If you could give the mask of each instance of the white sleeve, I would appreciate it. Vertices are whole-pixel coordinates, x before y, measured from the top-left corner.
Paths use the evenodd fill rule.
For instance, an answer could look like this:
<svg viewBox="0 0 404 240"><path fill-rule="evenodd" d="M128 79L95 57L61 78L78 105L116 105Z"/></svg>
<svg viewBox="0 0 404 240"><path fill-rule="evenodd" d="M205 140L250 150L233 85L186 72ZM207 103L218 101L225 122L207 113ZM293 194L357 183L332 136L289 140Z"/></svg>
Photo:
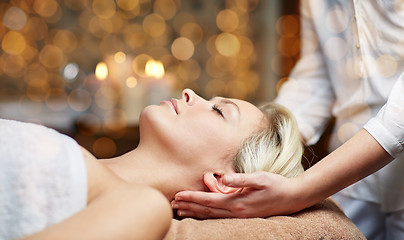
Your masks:
<svg viewBox="0 0 404 240"><path fill-rule="evenodd" d="M296 118L300 132L307 141L307 144L315 144L318 140L323 132L331 116L331 110L335 97L333 89L329 78L325 60L321 49L319 45L319 40L314 25L311 11L316 7L315 5L309 6L310 1L302 1L301 8L302 49L300 59L292 71L288 80L282 86L275 101L276 102L286 107L293 113Z"/></svg>
<svg viewBox="0 0 404 240"><path fill-rule="evenodd" d="M403 152L404 146L404 72L399 78L395 84L389 97L387 102L378 113L375 117L369 120L364 127L379 143L392 157L396 158L399 154Z"/></svg>

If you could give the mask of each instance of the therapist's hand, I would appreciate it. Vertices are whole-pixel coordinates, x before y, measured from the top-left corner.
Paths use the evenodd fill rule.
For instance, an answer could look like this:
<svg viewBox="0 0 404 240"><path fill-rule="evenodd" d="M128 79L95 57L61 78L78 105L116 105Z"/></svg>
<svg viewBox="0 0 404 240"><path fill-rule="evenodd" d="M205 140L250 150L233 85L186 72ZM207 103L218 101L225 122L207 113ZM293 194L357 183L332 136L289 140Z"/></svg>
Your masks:
<svg viewBox="0 0 404 240"><path fill-rule="evenodd" d="M299 199L302 195L299 190L299 181L292 178L286 178L280 175L263 172L257 172L250 174L236 174L224 175L223 183L229 187L238 188L244 188L241 192L226 194L214 192L184 191L177 193L171 204L174 209L178 209L178 215L182 217L190 217L203 219L210 218L238 218L265 217L273 215L282 215L296 212L306 207L305 205L299 203L301 199Z"/></svg>

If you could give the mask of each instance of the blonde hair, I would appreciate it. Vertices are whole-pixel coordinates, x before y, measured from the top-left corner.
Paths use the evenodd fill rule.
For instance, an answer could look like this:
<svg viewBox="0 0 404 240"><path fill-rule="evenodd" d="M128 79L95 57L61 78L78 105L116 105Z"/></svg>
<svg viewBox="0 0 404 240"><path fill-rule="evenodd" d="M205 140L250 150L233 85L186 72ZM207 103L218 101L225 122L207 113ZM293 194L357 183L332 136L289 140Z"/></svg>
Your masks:
<svg viewBox="0 0 404 240"><path fill-rule="evenodd" d="M236 156L234 163L235 170L239 173L250 173L258 171L264 171L279 174L288 177L295 177L304 171L301 161L303 153L303 147L300 138L300 134L297 127L297 123L294 117L286 108L274 103L267 103L259 108L264 114L265 127L260 131L253 134L244 141Z"/></svg>

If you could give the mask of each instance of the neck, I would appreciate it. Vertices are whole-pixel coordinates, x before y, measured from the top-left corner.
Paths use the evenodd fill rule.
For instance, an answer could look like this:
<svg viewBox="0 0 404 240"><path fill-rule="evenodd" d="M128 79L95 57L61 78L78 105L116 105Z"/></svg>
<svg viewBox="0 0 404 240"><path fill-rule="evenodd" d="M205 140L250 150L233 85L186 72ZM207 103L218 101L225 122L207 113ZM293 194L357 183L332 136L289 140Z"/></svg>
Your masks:
<svg viewBox="0 0 404 240"><path fill-rule="evenodd" d="M127 182L137 184L144 185L155 188L164 194L169 201L171 201L176 193L183 190L204 190L202 187L202 175L195 177L196 174L183 166L170 159L170 155L165 152L160 151L156 151L156 149L150 149L140 144L135 150L134 150L116 158L100 160L100 162L114 172L118 177Z"/></svg>

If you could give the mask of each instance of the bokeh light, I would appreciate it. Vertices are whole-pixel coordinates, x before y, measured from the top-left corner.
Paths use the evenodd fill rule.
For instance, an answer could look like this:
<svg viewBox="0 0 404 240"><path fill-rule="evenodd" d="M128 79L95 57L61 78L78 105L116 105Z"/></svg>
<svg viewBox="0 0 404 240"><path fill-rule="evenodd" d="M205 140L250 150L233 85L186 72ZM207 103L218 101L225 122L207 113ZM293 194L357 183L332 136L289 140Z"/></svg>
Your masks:
<svg viewBox="0 0 404 240"><path fill-rule="evenodd" d="M14 55L2 54L4 55L0 58L3 64L1 64L2 70L9 76L15 78L22 77L24 73L24 70L26 66L26 63L22 56L18 55Z"/></svg>
<svg viewBox="0 0 404 240"><path fill-rule="evenodd" d="M191 58L193 56L194 52L194 46L191 40L188 39L184 37L180 37L180 38L175 39L171 46L171 51L174 57L175 57L180 60L187 60Z"/></svg>
<svg viewBox="0 0 404 240"><path fill-rule="evenodd" d="M219 35L218 35L216 39L215 44L217 51L224 56L229 57L236 56L238 53L240 49L240 42L237 37L233 34L229 33L223 33Z"/></svg>
<svg viewBox="0 0 404 240"><path fill-rule="evenodd" d="M377 65L375 66L378 66L378 73L381 77L386 78L388 78L394 75L398 70L398 66L397 61L393 56L389 55L380 55L376 60Z"/></svg>
<svg viewBox="0 0 404 240"><path fill-rule="evenodd" d="M62 50L58 47L54 45L49 44L42 48L42 49L39 54L39 59L42 64L46 67L51 68L57 68L62 64L64 60L64 56Z"/></svg>
<svg viewBox="0 0 404 240"><path fill-rule="evenodd" d="M132 70L138 75L142 77L147 77L145 70L146 66L146 64L148 61L153 59L152 57L146 54L139 54L139 55L135 57L132 63Z"/></svg>
<svg viewBox="0 0 404 240"><path fill-rule="evenodd" d="M202 71L200 66L198 62L192 59L190 59L188 60L183 62L178 65L178 69L177 70L179 77L185 81L190 82L197 80L200 76Z"/></svg>
<svg viewBox="0 0 404 240"><path fill-rule="evenodd" d="M139 24L135 23L131 24L127 24L123 29L123 37L125 42L129 47L133 49L141 47L145 44L148 39L148 35L143 31L143 27Z"/></svg>
<svg viewBox="0 0 404 240"><path fill-rule="evenodd" d="M143 22L143 29L146 33L152 37L158 37L162 35L166 30L166 24L164 20L160 15L156 14L151 14L146 16Z"/></svg>
<svg viewBox="0 0 404 240"><path fill-rule="evenodd" d="M161 61L156 61L152 59L151 59L149 60L148 60L145 66L145 72L147 76L158 78L162 78L164 76L165 72L164 67Z"/></svg>
<svg viewBox="0 0 404 240"><path fill-rule="evenodd" d="M27 21L27 16L24 11L17 7L13 6L6 11L6 12L3 17L3 24L8 28L12 30L16 30L16 31L20 30L26 25Z"/></svg>
<svg viewBox="0 0 404 240"><path fill-rule="evenodd" d="M19 54L23 52L26 46L26 42L24 37L21 33L14 31L10 31L8 32L7 32L2 41L1 46L4 52L15 55Z"/></svg>
<svg viewBox="0 0 404 240"><path fill-rule="evenodd" d="M93 145L92 148L93 151L95 156L99 158L109 158L115 155L117 147L115 142L111 139L107 137L101 137L96 140Z"/></svg>
<svg viewBox="0 0 404 240"><path fill-rule="evenodd" d="M138 82L136 78L132 76L130 77L128 77L125 82L126 82L126 86L129 88L133 88L136 87L136 86Z"/></svg>
<svg viewBox="0 0 404 240"><path fill-rule="evenodd" d="M154 3L153 8L154 12L158 14L164 18L166 20L168 20L174 17L176 13L177 9L177 4L172 0L156 0Z"/></svg>
<svg viewBox="0 0 404 240"><path fill-rule="evenodd" d="M63 75L66 80L67 78L67 81L71 81L76 78L79 72L79 66L75 63L68 63L65 67L63 71Z"/></svg>
<svg viewBox="0 0 404 240"><path fill-rule="evenodd" d="M95 15L96 15L100 18L104 19L108 19L112 17L116 12L116 6L114 0L93 0L92 3L92 9Z"/></svg>
<svg viewBox="0 0 404 240"><path fill-rule="evenodd" d="M294 15L284 15L279 18L276 23L276 29L279 35L283 36L287 36L291 37L292 36L296 36L299 32L299 21L298 16Z"/></svg>
<svg viewBox="0 0 404 240"><path fill-rule="evenodd" d="M334 33L339 33L345 30L348 26L349 21L349 17L347 14L347 10L340 7L333 7L327 14L325 21L326 21L326 25L328 30ZM334 19L338 19L340 21L335 21Z"/></svg>
<svg viewBox="0 0 404 240"><path fill-rule="evenodd" d="M114 58L115 62L120 63L121 63L125 62L126 58L126 54L120 51L116 53L115 52Z"/></svg>
<svg viewBox="0 0 404 240"><path fill-rule="evenodd" d="M225 9L221 11L220 11L216 17L216 22L219 29L225 32L231 32L236 30L239 25L239 20L238 16L236 12L230 9Z"/></svg>
<svg viewBox="0 0 404 240"><path fill-rule="evenodd" d="M101 80L105 80L107 78L108 74L108 68L106 64L107 63L101 62L99 63L98 63L95 70L95 74L97 78Z"/></svg>
<svg viewBox="0 0 404 240"><path fill-rule="evenodd" d="M78 41L74 33L68 30L57 30L53 39L53 44L57 47L64 52L69 53L73 51L77 48Z"/></svg>
<svg viewBox="0 0 404 240"><path fill-rule="evenodd" d="M91 106L92 102L92 98L90 94L87 90L78 88L78 89L73 90L69 95L68 98L68 103L70 107L74 110L78 112L83 112L87 110Z"/></svg>
<svg viewBox="0 0 404 240"><path fill-rule="evenodd" d="M24 29L23 29L26 36L31 36L29 37L33 40L41 40L45 38L48 32L49 27L44 19L37 17L32 17L30 18L29 18L26 25Z"/></svg>
<svg viewBox="0 0 404 240"><path fill-rule="evenodd" d="M126 11L131 11L135 9L139 4L139 1L137 0L116 0L117 4L119 7L120 8Z"/></svg>
<svg viewBox="0 0 404 240"><path fill-rule="evenodd" d="M47 107L48 107L54 111L61 111L67 108L67 95L64 89L57 88L53 88L48 91L46 95L46 103Z"/></svg>
<svg viewBox="0 0 404 240"><path fill-rule="evenodd" d="M270 6L287 6L280 1L274 5L272 1L248 0L215 1L153 0L43 0L15 1L7 0L0 3L0 100L18 101L20 107L17 111L24 116L39 122L54 121L45 119L48 110L77 124L71 131L78 131L76 138L92 142L85 144L87 148L105 156L109 154L100 153L100 146L115 144L110 153L117 152L117 139L126 136L125 127L138 123L135 116L156 96L163 98L173 97L184 88L191 88L205 98L215 95L240 98L254 102L260 100L263 90L259 86L265 81L273 81L286 76L299 57L300 45L299 17L293 13L267 16L264 11ZM378 74L386 77L398 70L391 56L385 56L374 60L385 66L370 73L360 72L356 74ZM274 44L273 55L265 46L269 43ZM330 24L329 29L339 30L343 27ZM263 26L267 26L269 18L274 24L263 31ZM269 77L264 74L266 68L274 74ZM336 9L328 16L340 16ZM267 30L273 31L268 42ZM331 50L330 56L339 59ZM314 50L318 43L313 43Z"/></svg>
<svg viewBox="0 0 404 240"><path fill-rule="evenodd" d="M203 40L203 31L202 27L198 24L194 22L189 22L182 25L182 26L180 30L180 35L192 41L193 44L195 45L199 43Z"/></svg>
<svg viewBox="0 0 404 240"><path fill-rule="evenodd" d="M57 13L58 7L58 2L54 0L35 0L33 5L33 9L36 13L42 17L48 18L53 16L53 15Z"/></svg>

